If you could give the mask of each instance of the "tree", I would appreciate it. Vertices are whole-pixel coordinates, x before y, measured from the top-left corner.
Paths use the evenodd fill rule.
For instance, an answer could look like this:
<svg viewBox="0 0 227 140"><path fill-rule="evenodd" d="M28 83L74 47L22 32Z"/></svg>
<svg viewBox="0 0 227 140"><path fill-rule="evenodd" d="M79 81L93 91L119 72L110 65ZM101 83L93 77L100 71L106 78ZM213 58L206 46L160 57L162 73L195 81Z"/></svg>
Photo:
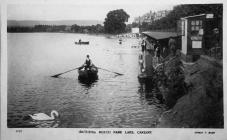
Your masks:
<svg viewBox="0 0 227 140"><path fill-rule="evenodd" d="M119 10L115 10L111 11L108 13L106 18L105 19L104 26L105 32L113 34L116 34L125 32L126 25L125 22L127 22L129 17L131 17L122 9L117 9Z"/></svg>
<svg viewBox="0 0 227 140"><path fill-rule="evenodd" d="M132 24L132 28L137 27L139 27L139 23L133 22Z"/></svg>

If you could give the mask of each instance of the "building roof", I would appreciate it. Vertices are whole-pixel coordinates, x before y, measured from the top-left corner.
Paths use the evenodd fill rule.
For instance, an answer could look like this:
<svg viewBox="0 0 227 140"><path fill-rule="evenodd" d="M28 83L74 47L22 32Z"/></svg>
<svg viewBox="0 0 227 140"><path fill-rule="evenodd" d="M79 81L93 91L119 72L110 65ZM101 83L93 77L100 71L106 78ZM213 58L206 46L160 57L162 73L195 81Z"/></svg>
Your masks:
<svg viewBox="0 0 227 140"><path fill-rule="evenodd" d="M189 16L181 18L182 19L193 18L194 17L205 16L207 14L201 14L197 15Z"/></svg>
<svg viewBox="0 0 227 140"><path fill-rule="evenodd" d="M156 40L166 39L172 37L176 37L181 36L175 32L143 32L141 33Z"/></svg>

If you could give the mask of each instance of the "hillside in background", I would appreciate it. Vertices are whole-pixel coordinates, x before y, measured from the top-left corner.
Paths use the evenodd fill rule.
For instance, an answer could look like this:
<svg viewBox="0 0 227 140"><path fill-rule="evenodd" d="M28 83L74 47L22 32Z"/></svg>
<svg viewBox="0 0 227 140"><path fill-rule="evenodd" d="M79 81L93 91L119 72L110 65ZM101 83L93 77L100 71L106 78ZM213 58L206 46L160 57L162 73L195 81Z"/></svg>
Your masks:
<svg viewBox="0 0 227 140"><path fill-rule="evenodd" d="M143 20L140 24L140 30L142 31L146 31L150 30L155 31L176 31L181 28L180 21L181 18L184 17L197 15L202 14L214 14L215 22L218 24L215 26L221 30L222 30L222 26L223 8L223 4L180 4L182 5L177 5L173 7L173 10L169 11L169 13L165 16L159 19L155 20L151 22L143 22ZM139 25L138 26L139 23L134 22L132 25L132 27L138 27Z"/></svg>
<svg viewBox="0 0 227 140"><path fill-rule="evenodd" d="M28 20L20 20L22 21L16 20L9 20L7 21L7 25L8 27L17 26L23 26L32 27L36 25L66 25L70 26L74 24L76 24L80 26L88 26L100 24L103 25L103 21L95 20L62 20L48 21L44 21Z"/></svg>

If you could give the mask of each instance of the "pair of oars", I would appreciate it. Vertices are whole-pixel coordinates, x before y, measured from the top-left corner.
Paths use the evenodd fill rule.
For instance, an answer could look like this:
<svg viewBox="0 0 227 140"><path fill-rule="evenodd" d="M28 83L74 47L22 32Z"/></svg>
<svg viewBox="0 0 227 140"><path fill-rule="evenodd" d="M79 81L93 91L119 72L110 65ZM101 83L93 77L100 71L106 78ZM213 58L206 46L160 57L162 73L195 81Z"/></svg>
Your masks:
<svg viewBox="0 0 227 140"><path fill-rule="evenodd" d="M78 67L73 69L57 74L50 77L52 77L57 78L61 75L72 71L78 69L82 67ZM114 73L118 75L123 75L123 74L116 72L111 71L100 67L96 67L99 69L110 72Z"/></svg>

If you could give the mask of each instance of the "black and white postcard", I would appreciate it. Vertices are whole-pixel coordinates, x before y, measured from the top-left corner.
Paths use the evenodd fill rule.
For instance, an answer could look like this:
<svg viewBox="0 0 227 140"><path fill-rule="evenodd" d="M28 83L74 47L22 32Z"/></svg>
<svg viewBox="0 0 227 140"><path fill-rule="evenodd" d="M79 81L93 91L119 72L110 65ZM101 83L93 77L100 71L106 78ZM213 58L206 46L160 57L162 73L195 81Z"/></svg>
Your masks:
<svg viewBox="0 0 227 140"><path fill-rule="evenodd" d="M225 9L223 1L187 3L174 1L131 1L127 0L105 1L78 0L69 2L44 0L39 2L26 1L18 2L14 0L9 1L5 0L1 5L1 135L3 140L58 139L76 140L81 139L172 139L226 139L226 101L224 94L225 89L224 83L226 75L223 70L225 63L224 48L225 40L224 35L225 30L224 25L226 21L224 17Z"/></svg>

